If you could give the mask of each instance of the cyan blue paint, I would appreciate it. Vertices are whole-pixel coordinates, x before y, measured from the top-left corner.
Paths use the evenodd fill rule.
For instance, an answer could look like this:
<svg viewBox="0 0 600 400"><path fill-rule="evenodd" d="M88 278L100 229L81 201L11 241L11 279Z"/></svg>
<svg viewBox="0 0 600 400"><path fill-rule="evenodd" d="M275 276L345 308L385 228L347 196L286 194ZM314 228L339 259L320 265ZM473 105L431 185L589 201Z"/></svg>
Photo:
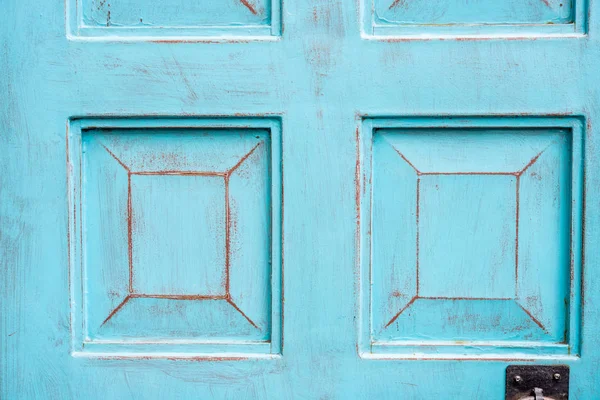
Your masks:
<svg viewBox="0 0 600 400"><path fill-rule="evenodd" d="M571 366L571 398L596 399L599 393L600 329L599 243L600 212L594 196L600 186L597 124L599 109L597 2L528 2L405 2L341 2L337 0L250 2L257 15L241 2L180 2L185 12L170 7L175 2L119 1L105 4L83 1L29 3L6 0L0 44L0 138L3 155L0 159L0 397L10 399L190 398L211 399L344 399L503 398L505 367L515 363L563 363ZM265 142L230 175L230 298L202 298L203 293L219 297L224 255L223 176L184 173L228 171L259 142ZM128 286L128 205L138 219L132 257L145 277ZM511 234L517 187L521 198L518 251L523 270L510 268L518 246ZM418 224L416 220L417 173L394 149L402 152L418 171L461 173L466 175L420 175ZM424 281L415 282L417 230ZM101 144L133 171L164 174L132 175L130 199L128 172ZM516 175L544 148L544 153L516 181ZM431 4L442 5L443 15L427 12Z"/></svg>
<svg viewBox="0 0 600 400"><path fill-rule="evenodd" d="M485 0L478 0L466 2L458 0L436 0L432 1L422 0L362 0L362 14L364 34L368 37L383 35L397 35L396 39L402 38L423 39L434 37L454 38L463 37L492 37L498 34L508 37L543 37L561 35L581 36L587 32L587 4L585 0L540 0L523 2L518 0L501 1Z"/></svg>
<svg viewBox="0 0 600 400"><path fill-rule="evenodd" d="M360 207L362 352L366 358L429 358L525 358L533 355L543 358L550 356L567 360L578 356L580 339L582 166L583 120L575 117L554 118L500 117L474 118L365 118L359 139L362 149L360 169L361 185Z"/></svg>
<svg viewBox="0 0 600 400"><path fill-rule="evenodd" d="M159 40L167 38L171 40L196 40L210 36L217 40L224 35L241 39L248 37L266 40L273 39L281 33L281 2L276 0L193 1L187 0L175 0L167 2L151 2L135 0L116 1L96 0L66 0L66 8L65 12L68 36L73 40L83 39L88 40L102 39L119 40Z"/></svg>
<svg viewBox="0 0 600 400"><path fill-rule="evenodd" d="M542 24L547 23L562 24L573 23L573 11L577 0L543 0L528 2L513 0L499 2L491 0L478 0L467 2L459 0L443 1L409 0L371 0L375 6L374 14L379 22L394 24L420 24L443 25L472 24L503 24L507 22L518 24Z"/></svg>
<svg viewBox="0 0 600 400"><path fill-rule="evenodd" d="M280 122L273 118L247 119L233 118L139 118L71 119L68 134L70 259L73 356L225 358L267 354L280 355L281 335L280 175Z"/></svg>

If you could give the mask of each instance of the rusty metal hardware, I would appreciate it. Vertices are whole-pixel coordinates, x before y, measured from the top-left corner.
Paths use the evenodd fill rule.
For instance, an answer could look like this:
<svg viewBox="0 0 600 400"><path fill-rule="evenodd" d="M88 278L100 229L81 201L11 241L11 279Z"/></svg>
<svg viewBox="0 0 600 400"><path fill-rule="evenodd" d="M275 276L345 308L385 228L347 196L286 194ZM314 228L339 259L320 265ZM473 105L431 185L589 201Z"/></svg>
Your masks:
<svg viewBox="0 0 600 400"><path fill-rule="evenodd" d="M568 400L569 396L569 367L565 365L513 365L506 368L506 400Z"/></svg>
<svg viewBox="0 0 600 400"><path fill-rule="evenodd" d="M544 396L543 394L543 390L539 388L534 388L531 393L531 395L520 398L519 400L555 400L555 399L548 397Z"/></svg>

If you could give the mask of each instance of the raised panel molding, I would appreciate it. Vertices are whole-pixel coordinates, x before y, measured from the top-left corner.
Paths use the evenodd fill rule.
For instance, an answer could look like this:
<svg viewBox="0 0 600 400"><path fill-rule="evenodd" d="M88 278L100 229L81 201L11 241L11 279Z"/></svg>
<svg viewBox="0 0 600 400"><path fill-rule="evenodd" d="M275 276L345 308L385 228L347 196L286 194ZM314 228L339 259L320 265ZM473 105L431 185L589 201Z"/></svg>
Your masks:
<svg viewBox="0 0 600 400"><path fill-rule="evenodd" d="M280 121L275 118L72 118L68 128L68 169L70 224L69 239L73 348L73 354L86 356L145 357L175 356L180 357L261 357L279 355L282 341L281 322L281 154Z"/></svg>
<svg viewBox="0 0 600 400"><path fill-rule="evenodd" d="M156 2L136 0L112 1L108 0L67 0L67 32L70 39L80 39L113 40L117 39L178 40L211 40L267 39L279 36L281 29L281 0L241 0L223 1L201 0L197 1L185 0L172 0Z"/></svg>
<svg viewBox="0 0 600 400"><path fill-rule="evenodd" d="M358 140L359 156L357 176L359 233L360 299L359 350L362 357L410 359L431 358L511 358L578 357L581 304L581 264L583 153L583 121L577 117L432 117L370 118L363 118Z"/></svg>
<svg viewBox="0 0 600 400"><path fill-rule="evenodd" d="M466 2L458 0L362 0L363 32L366 38L381 38L388 39L395 37L406 39L421 39L467 37L532 37L555 36L580 36L586 33L587 14L585 0L535 0L531 1L511 0L506 1L480 0Z"/></svg>

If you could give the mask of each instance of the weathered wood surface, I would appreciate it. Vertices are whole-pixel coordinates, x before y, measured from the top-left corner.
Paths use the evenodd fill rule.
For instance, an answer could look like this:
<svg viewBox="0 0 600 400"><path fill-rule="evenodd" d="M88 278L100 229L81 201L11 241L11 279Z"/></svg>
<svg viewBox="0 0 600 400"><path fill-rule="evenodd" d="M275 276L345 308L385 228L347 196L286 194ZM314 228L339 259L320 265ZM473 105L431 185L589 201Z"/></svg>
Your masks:
<svg viewBox="0 0 600 400"><path fill-rule="evenodd" d="M600 103L598 1L508 1L338 0L117 1L81 0L31 2L4 0L0 36L0 399L191 398L246 399L345 399L504 398L504 368L513 363L558 363L571 365L571 397L596 400L600 391L600 253L598 126Z"/></svg>

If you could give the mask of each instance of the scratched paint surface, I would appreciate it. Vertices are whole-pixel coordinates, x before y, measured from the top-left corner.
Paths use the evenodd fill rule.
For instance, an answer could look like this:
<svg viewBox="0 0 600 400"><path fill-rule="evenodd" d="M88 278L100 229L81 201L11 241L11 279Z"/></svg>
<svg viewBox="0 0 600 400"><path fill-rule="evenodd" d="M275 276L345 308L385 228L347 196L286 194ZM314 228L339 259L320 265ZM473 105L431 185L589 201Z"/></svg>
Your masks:
<svg viewBox="0 0 600 400"><path fill-rule="evenodd" d="M521 25L491 26L484 35L436 37L426 25L416 25L409 39L376 32L365 38L364 2L333 0L283 1L283 32L268 41L227 25L190 40L184 22L215 18L168 9L169 1L137 1L141 9L165 9L155 17L178 25L174 28L107 26L101 12L94 33L78 36L65 21L76 2L3 0L0 28L0 380L0 399L503 399L505 368L511 364L569 364L572 400L596 400L600 391L600 204L600 157L598 121L600 116L600 1L589 0L589 26L578 36L541 37ZM210 175L131 175L131 203L127 167L134 172L226 172L258 143L255 135L269 143L230 175L231 248L229 289L234 305L220 297L223 255L223 204L216 203L226 185ZM517 274L507 267L518 247L511 233L519 187L519 263L527 268L518 277L525 302L497 299L509 295L506 284ZM427 297L476 296L484 300L417 299L385 329L416 292L415 263L418 225ZM502 172L508 175L472 176L421 175L419 225L416 221L417 172L381 140L385 135L420 172ZM227 9L247 22L259 20L237 0L225 0L206 6ZM144 274L129 287L128 208L131 213L133 272ZM558 327L567 323L567 342L579 327L579 346L570 355ZM517 179L518 173L539 153L541 146L563 136ZM373 243L373 277L362 274ZM559 166L577 160L584 164L567 175ZM134 24L143 16L132 7L132 15L117 17ZM80 176L81 201L68 186ZM266 213L272 217L270 238L262 230ZM266 294L251 290L266 287L252 279L272 281ZM267 308L258 299L270 299L269 320L259 317ZM544 11L542 2L530 0L522 5ZM566 251L560 235L567 234L575 241ZM579 268L564 268L565 251ZM164 228L176 240L164 240L155 230ZM172 270L164 255L172 254L178 265ZM154 31L154 38L139 38L141 31ZM490 1L486 16L499 15ZM73 204L84 204L86 221ZM86 237L73 231L82 221ZM561 197L570 193L570 213ZM248 240L257 251L244 254ZM571 228L558 228L568 215ZM457 251L440 254L446 243ZM245 266L248 255L262 259ZM77 154L85 166L78 175ZM85 258L86 269L72 269ZM533 16L510 14L512 20ZM81 316L89 316L85 332ZM124 163L116 161L100 142Z"/></svg>
<svg viewBox="0 0 600 400"><path fill-rule="evenodd" d="M516 0L476 0L472 1L456 0L374 0L375 14L376 23L383 24L485 24L522 23L526 24L563 23L573 22L573 7L575 0L532 0L528 1Z"/></svg>
<svg viewBox="0 0 600 400"><path fill-rule="evenodd" d="M270 20L270 0L232 0L222 1L204 0L198 1L184 0L154 1L150 2L141 0L81 0L79 4L83 12L83 22L88 25L109 26L167 27L172 26L215 25L257 25L268 24Z"/></svg>
<svg viewBox="0 0 600 400"><path fill-rule="evenodd" d="M561 128L549 129L515 127L511 129L468 128L376 129L372 135L373 151L371 162L372 185L371 256L362 267L370 270L371 292L370 313L372 343L408 344L419 340L420 344L451 345L458 341L475 342L488 341L491 346L506 346L511 342L549 344L548 351L554 351L557 344L563 344L565 353L571 353L576 346L578 328L571 325L571 320L581 311L570 303L573 297L569 283L572 269L571 249L577 248L571 237L572 205L578 201L577 181L571 175L577 173L580 161L572 156L573 133ZM542 276L549 280L543 286L535 283ZM550 253L546 249L550 246L557 251Z"/></svg>
<svg viewBox="0 0 600 400"><path fill-rule="evenodd" d="M73 287L82 291L74 300L73 311L82 328L73 338L83 350L110 339L115 350L132 343L158 339L163 346L208 339L230 344L268 343L271 339L271 283L270 148L270 131L263 129L144 128L144 122L128 121L133 127L126 129L73 129L70 152L73 162L73 171L70 180L73 189L71 221L77 221L79 209L83 218L74 229L74 243L81 243L81 248L72 250L72 267Z"/></svg>

